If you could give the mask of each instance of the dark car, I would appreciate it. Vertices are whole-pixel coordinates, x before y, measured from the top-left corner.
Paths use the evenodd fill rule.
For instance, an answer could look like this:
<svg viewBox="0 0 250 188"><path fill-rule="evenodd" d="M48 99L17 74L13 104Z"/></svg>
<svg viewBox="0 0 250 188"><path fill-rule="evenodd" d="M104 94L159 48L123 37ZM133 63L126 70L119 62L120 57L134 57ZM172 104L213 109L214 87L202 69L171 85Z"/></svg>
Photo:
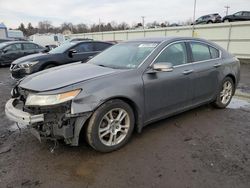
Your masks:
<svg viewBox="0 0 250 188"><path fill-rule="evenodd" d="M0 39L0 43L12 41L14 40L8 39Z"/></svg>
<svg viewBox="0 0 250 188"><path fill-rule="evenodd" d="M48 52L57 47L59 46L55 45L46 45L45 48L46 48L45 52Z"/></svg>
<svg viewBox="0 0 250 188"><path fill-rule="evenodd" d="M53 49L47 53L30 55L16 60L16 61L12 62L10 69L13 79L18 79L22 78L27 75L46 69L53 67L70 63L80 61L84 62L98 53L113 45L112 43L96 41L75 41L73 42L68 42L61 45Z"/></svg>
<svg viewBox="0 0 250 188"><path fill-rule="evenodd" d="M213 13L215 14L211 14L203 16L197 19L194 24L196 25L197 24L205 24L216 23L220 23L221 21L221 16L217 13Z"/></svg>
<svg viewBox="0 0 250 188"><path fill-rule="evenodd" d="M10 64L15 60L24 56L41 52L45 50L45 48L37 44L31 42L23 41L13 41L9 42L6 42L0 43L0 65L6 65Z"/></svg>
<svg viewBox="0 0 250 188"><path fill-rule="evenodd" d="M242 11L238 12L234 14L226 16L223 18L223 22L228 22L243 21L250 21L250 11Z"/></svg>
<svg viewBox="0 0 250 188"><path fill-rule="evenodd" d="M103 152L108 152L118 149L128 142L134 130L141 132L144 126L156 121L211 102L218 108L225 108L231 101L240 78L240 67L239 60L218 45L201 39L193 38L167 37L169 38L158 38L134 40L117 44L96 56L86 63L76 63L54 68L31 75L23 79L12 91L12 98L6 104L5 111L7 116L16 122L28 125L32 133L39 139L62 139L68 144L74 146L78 145L80 137L86 138L87 142L96 150Z"/></svg>

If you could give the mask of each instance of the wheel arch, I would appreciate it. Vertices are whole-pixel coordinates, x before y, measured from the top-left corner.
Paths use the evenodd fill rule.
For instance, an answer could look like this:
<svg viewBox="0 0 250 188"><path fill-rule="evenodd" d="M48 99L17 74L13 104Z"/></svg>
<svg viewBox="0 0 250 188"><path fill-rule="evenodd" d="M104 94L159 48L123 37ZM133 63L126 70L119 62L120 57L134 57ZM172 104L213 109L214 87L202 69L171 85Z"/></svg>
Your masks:
<svg viewBox="0 0 250 188"><path fill-rule="evenodd" d="M43 63L43 64L40 68L40 70L44 70L45 67L49 65L53 65L58 66L58 62L54 61L50 61Z"/></svg>
<svg viewBox="0 0 250 188"><path fill-rule="evenodd" d="M137 132L141 132L142 126L142 116L141 111L137 104L131 99L127 97L123 96L116 96L114 97L108 98L108 99L104 101L99 105L98 106L96 109L103 104L111 100L117 100L115 99L121 100L128 104L132 109L134 114L135 122L135 127L137 131Z"/></svg>
<svg viewBox="0 0 250 188"><path fill-rule="evenodd" d="M93 112L97 109L102 105L107 102L113 100L117 100L115 99L121 100L129 105L132 109L134 114L135 122L135 129L139 134L142 130L143 126L142 115L141 111L134 101L131 99L127 97L121 96L116 96L107 99L101 102L89 115L84 121L84 123L80 125L79 123L78 125L77 134L75 135L78 135L75 146L79 144L86 133L86 129L90 119L93 114Z"/></svg>

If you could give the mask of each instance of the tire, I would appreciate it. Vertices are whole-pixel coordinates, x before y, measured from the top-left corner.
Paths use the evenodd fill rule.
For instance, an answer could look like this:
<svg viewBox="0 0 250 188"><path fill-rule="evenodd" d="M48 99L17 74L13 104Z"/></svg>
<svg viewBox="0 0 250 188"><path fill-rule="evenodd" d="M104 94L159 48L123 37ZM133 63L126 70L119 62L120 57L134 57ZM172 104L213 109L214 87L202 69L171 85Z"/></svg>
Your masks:
<svg viewBox="0 0 250 188"><path fill-rule="evenodd" d="M231 21L228 19L223 20L224 23L227 23Z"/></svg>
<svg viewBox="0 0 250 188"><path fill-rule="evenodd" d="M212 24L213 22L211 20L206 23L208 24Z"/></svg>
<svg viewBox="0 0 250 188"><path fill-rule="evenodd" d="M216 108L220 108L221 109L226 108L231 101L232 98L235 90L235 85L233 81L230 77L226 77L222 82L221 86L220 87L220 91L217 95L216 99L213 104Z"/></svg>
<svg viewBox="0 0 250 188"><path fill-rule="evenodd" d="M42 70L45 70L56 66L53 64L48 64L50 65L46 65Z"/></svg>
<svg viewBox="0 0 250 188"><path fill-rule="evenodd" d="M121 100L115 99L116 100L111 100L105 103L98 108L93 114L90 119L87 127L86 136L87 141L89 145L97 151L102 152L111 152L116 150L120 148L126 144L129 140L132 134L134 127L135 120L133 110L128 104ZM118 116L121 115L120 122ZM129 126L125 126L126 123ZM112 118L111 116L112 113Z"/></svg>

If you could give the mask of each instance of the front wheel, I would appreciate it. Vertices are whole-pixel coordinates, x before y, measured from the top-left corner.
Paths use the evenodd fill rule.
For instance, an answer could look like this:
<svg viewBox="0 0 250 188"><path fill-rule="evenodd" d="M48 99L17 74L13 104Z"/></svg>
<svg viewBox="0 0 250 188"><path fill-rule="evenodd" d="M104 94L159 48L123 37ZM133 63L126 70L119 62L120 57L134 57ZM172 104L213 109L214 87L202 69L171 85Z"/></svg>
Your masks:
<svg viewBox="0 0 250 188"><path fill-rule="evenodd" d="M226 108L226 107L230 102L233 96L235 88L233 80L230 77L226 77L223 81L221 87L220 86L220 91L217 95L216 101L214 103L215 107L220 108Z"/></svg>
<svg viewBox="0 0 250 188"><path fill-rule="evenodd" d="M90 119L87 129L87 141L90 145L92 147L96 150L102 152L110 152L118 149L125 145L128 141L132 134L134 127L134 114L132 108L126 103L121 100L115 99L116 100L111 100L107 102L102 105L95 111Z"/></svg>
<svg viewBox="0 0 250 188"><path fill-rule="evenodd" d="M222 22L227 23L231 21L228 19L226 19Z"/></svg>
<svg viewBox="0 0 250 188"><path fill-rule="evenodd" d="M44 70L55 67L55 65L54 64L50 64L46 66L42 69Z"/></svg>

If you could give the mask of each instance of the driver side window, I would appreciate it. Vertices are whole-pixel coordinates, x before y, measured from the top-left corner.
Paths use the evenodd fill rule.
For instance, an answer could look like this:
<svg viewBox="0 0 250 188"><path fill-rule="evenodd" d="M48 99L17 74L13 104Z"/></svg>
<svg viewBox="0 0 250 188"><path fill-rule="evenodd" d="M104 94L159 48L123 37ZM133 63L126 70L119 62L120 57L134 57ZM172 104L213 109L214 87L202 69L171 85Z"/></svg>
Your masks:
<svg viewBox="0 0 250 188"><path fill-rule="evenodd" d="M182 65L187 63L187 55L185 43L181 42L180 43L176 43L171 45L162 51L158 57L156 58L155 63L170 63L174 66Z"/></svg>

